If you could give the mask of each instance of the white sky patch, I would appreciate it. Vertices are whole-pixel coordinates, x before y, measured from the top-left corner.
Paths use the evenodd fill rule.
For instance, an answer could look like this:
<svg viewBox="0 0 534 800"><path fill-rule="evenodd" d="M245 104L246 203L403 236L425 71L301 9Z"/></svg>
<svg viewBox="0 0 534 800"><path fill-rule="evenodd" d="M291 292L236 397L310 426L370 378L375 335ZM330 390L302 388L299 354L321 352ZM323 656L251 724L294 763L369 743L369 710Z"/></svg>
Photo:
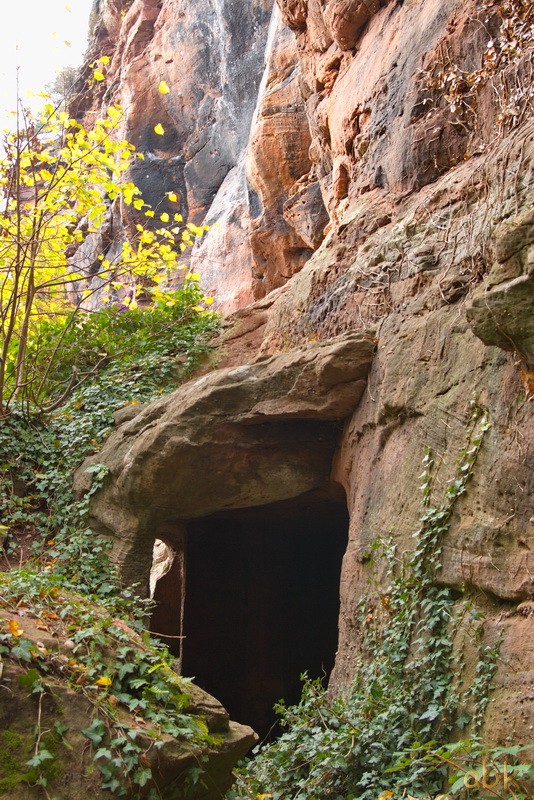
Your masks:
<svg viewBox="0 0 534 800"><path fill-rule="evenodd" d="M69 3L64 0L16 0L2 7L2 23L0 35L0 128L9 124L8 112L14 110L16 103L16 87L17 67L19 67L19 83L21 100L27 105L26 91L42 92L47 85L53 82L59 70L66 66L80 66L87 46L88 21L93 0L73 0Z"/></svg>

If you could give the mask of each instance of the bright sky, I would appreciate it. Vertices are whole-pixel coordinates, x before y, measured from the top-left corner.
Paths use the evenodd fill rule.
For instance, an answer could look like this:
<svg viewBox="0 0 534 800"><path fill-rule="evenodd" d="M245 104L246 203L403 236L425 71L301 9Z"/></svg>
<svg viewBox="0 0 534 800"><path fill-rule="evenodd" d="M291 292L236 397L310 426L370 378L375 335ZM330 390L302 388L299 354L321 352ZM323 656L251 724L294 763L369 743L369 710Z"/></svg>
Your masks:
<svg viewBox="0 0 534 800"><path fill-rule="evenodd" d="M0 129L7 124L7 112L14 109L16 104L16 66L20 67L19 79L22 99L26 99L26 90L40 91L55 78L58 70L65 66L80 66L86 47L89 15L94 0L9 0L2 9L2 24L0 34Z"/></svg>

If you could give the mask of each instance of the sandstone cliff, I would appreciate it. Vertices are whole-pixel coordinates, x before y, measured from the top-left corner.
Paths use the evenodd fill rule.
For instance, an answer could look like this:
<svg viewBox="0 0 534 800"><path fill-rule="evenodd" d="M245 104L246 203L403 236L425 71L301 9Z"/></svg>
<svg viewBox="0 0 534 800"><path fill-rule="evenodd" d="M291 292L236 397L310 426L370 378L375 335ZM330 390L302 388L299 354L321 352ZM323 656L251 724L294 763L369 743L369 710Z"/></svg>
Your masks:
<svg viewBox="0 0 534 800"><path fill-rule="evenodd" d="M198 379L120 426L96 460L110 465L111 479L92 501L93 529L115 537L117 556L128 576L146 581L154 539L160 536L178 548L189 520L247 507L263 506L343 486L350 516L348 542L342 568L338 650L330 684L336 692L350 684L359 654L360 599L368 594L368 550L375 537L391 535L402 553L411 549L418 522L420 461L425 446L432 448L439 466L436 491L445 489L465 439L472 402L488 410L491 423L469 490L456 507L435 580L470 598L485 618L482 635L490 642L503 635L501 654L485 729L492 741L532 741L534 546L534 425L532 411L534 355L534 122L532 112L532 8L520 0L501 3L451 0L375 0L282 0L272 11L268 3L214 0L195 9L179 0L97 0L91 56L111 55L111 79L105 98L92 97L93 105L116 98L126 106L126 133L147 156L135 177L147 199L178 190L186 218L217 222L192 258L229 318L213 362L219 370ZM161 142L152 132L157 120L166 126ZM158 95L159 80L167 80L172 92ZM77 481L83 488L88 475L80 470Z"/></svg>

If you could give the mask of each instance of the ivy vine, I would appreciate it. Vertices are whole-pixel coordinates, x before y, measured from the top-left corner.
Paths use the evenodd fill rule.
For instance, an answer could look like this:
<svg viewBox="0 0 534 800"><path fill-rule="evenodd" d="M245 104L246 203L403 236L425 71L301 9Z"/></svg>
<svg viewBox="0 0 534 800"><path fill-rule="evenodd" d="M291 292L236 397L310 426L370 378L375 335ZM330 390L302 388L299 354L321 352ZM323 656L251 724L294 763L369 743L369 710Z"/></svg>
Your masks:
<svg viewBox="0 0 534 800"><path fill-rule="evenodd" d="M310 681L304 676L303 696L298 706L277 705L285 731L275 743L257 749L256 758L244 766L229 796L230 800L266 796L276 800L374 800L396 796L432 796L441 792L449 767L444 759L436 757L436 752L447 744L454 728L469 725L472 737L480 729L497 661L498 645L491 652L481 643L475 683L465 693L460 690L453 663L453 635L461 617L453 590L435 584L441 565L442 542L459 499L465 492L489 424L487 412L475 405L457 467L440 503L433 503L434 463L430 450L425 450L421 479L422 509L413 552L407 560L399 557L392 540L377 539L373 547L375 562L386 563L391 577L387 592L379 587L360 603L360 655L351 691L340 697L325 691L319 681Z"/></svg>

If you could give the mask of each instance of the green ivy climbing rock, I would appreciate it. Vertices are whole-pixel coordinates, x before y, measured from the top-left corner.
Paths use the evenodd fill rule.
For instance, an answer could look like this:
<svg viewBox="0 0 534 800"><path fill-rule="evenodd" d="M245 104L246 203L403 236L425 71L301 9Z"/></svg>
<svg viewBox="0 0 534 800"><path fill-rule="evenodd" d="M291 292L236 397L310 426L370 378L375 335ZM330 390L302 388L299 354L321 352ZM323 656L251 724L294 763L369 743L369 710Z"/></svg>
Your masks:
<svg viewBox="0 0 534 800"><path fill-rule="evenodd" d="M472 743L477 741L496 666L498 646L488 644L479 635L476 677L472 688L463 689L454 665L453 636L465 616L451 589L436 585L436 576L440 569L442 540L449 527L457 501L465 492L489 423L486 412L475 406L465 445L441 503L433 504L433 459L429 450L424 455L421 479L422 511L412 554L403 559L391 541L377 537L370 556L377 567L386 564L390 582L386 592L376 582L360 604L360 660L351 690L343 696L334 696L322 688L320 681L305 680L301 702L295 707L278 706L285 732L275 743L259 749L255 759L244 766L239 780L228 796L232 800L262 796L280 800L376 800L380 797L431 797L442 792L449 768L443 749L456 730L466 730ZM477 615L472 613L473 637L478 624Z"/></svg>

